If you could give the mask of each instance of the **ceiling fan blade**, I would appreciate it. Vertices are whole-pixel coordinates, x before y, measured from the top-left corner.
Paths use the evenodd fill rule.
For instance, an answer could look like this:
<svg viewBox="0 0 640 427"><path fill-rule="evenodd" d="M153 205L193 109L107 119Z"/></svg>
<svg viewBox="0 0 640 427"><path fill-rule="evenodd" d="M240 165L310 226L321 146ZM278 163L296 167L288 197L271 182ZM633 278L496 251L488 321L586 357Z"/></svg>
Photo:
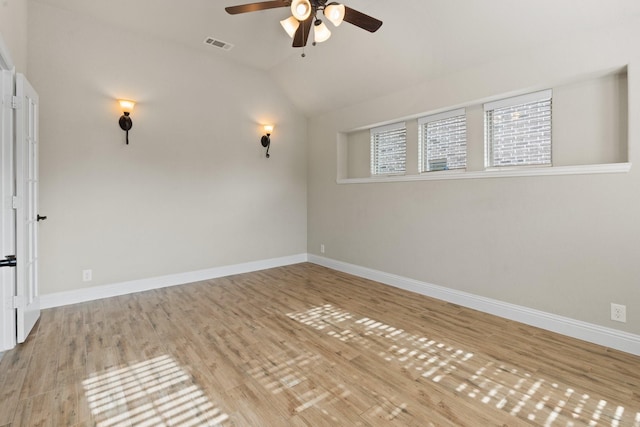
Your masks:
<svg viewBox="0 0 640 427"><path fill-rule="evenodd" d="M358 11L351 8L345 6L345 14L343 20L368 31L373 33L379 29L383 22L377 19Z"/></svg>
<svg viewBox="0 0 640 427"><path fill-rule="evenodd" d="M275 8L286 7L290 6L291 2L286 0L271 0L273 1L260 2L241 5L234 6L230 6L225 8L226 12L230 14L238 14L257 11Z"/></svg>
<svg viewBox="0 0 640 427"><path fill-rule="evenodd" d="M293 47L305 47L311 30L312 23L314 19L313 14L306 19L306 20L301 22L294 36L293 41Z"/></svg>

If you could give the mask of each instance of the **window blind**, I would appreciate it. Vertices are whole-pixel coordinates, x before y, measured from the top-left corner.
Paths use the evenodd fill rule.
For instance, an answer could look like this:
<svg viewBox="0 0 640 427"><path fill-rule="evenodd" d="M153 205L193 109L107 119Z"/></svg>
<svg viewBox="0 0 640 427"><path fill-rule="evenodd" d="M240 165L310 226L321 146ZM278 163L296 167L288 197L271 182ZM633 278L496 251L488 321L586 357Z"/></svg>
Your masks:
<svg viewBox="0 0 640 427"><path fill-rule="evenodd" d="M396 123L398 124L389 125L371 129L371 175L380 175L404 173L406 169L406 130L405 123Z"/></svg>
<svg viewBox="0 0 640 427"><path fill-rule="evenodd" d="M419 137L421 146L420 155L421 172L466 168L466 117L464 108L421 118L418 120L419 128Z"/></svg>
<svg viewBox="0 0 640 427"><path fill-rule="evenodd" d="M533 165L551 165L552 94L550 90L485 104L485 135L486 145L485 164L490 167Z"/></svg>

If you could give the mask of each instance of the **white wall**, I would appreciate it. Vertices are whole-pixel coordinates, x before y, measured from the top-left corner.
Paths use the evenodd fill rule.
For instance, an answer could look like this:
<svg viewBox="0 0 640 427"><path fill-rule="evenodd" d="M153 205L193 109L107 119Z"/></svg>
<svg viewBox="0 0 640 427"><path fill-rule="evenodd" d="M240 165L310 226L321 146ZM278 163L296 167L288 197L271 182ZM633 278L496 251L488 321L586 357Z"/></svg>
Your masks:
<svg viewBox="0 0 640 427"><path fill-rule="evenodd" d="M306 252L306 120L271 83L266 74L228 62L223 52L212 50L208 57L190 49L119 30L36 1L29 4L29 78L41 97L41 132L40 163L41 183L40 213L49 217L40 225L40 278L42 294L167 275ZM119 127L117 98L129 98L138 102L132 115L131 145L125 146L125 134ZM270 159L266 159L259 141L264 123L275 123ZM81 282L83 268L93 270L92 282Z"/></svg>
<svg viewBox="0 0 640 427"><path fill-rule="evenodd" d="M8 48L17 71L26 74L27 70L27 0L4 0L0 2L0 31L5 43Z"/></svg>
<svg viewBox="0 0 640 427"><path fill-rule="evenodd" d="M311 120L309 125L308 252L319 255L320 244L325 244L325 257L543 311L633 333L640 334L640 264L638 260L640 236L640 117L640 53L637 48L640 37L640 21L632 25L606 29L491 62L372 101L333 112ZM472 104L478 100L553 87L582 80L592 73L618 69L629 63L629 161L636 163L628 174L585 175L337 185L337 134L370 125L452 106ZM628 320L625 324L610 321L610 302L626 303ZM572 145L579 146L579 135L573 135Z"/></svg>

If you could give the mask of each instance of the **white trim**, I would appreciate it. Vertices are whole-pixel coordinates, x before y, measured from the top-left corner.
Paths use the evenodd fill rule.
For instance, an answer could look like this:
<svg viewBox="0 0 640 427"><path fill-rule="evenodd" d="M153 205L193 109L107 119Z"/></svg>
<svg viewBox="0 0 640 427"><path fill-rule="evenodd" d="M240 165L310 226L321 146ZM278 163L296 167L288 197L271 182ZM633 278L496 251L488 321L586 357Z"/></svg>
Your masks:
<svg viewBox="0 0 640 427"><path fill-rule="evenodd" d="M429 115L418 118L417 122L418 122L419 127L426 123L435 122L433 121L443 120L460 116L466 116L466 108L458 108L460 109L451 110L439 113Z"/></svg>
<svg viewBox="0 0 640 427"><path fill-rule="evenodd" d="M144 291L185 284L239 274L300 263L307 261L307 253L294 255L212 268L145 279L136 280L76 290L41 295L41 308L44 309L91 301Z"/></svg>
<svg viewBox="0 0 640 427"><path fill-rule="evenodd" d="M498 178L542 176L569 175L596 174L626 173L631 170L632 163L629 162L619 163L567 166L537 167L513 168L499 168L489 169L482 171L469 171L459 170L428 172L422 174L395 176L377 176L361 178L337 178L337 184L360 184L394 182L415 181L447 180L458 179L475 179Z"/></svg>
<svg viewBox="0 0 640 427"><path fill-rule="evenodd" d="M485 112L493 110L500 108L531 103L552 98L552 89L549 89L541 91L535 92L513 97L501 99L483 104L483 107Z"/></svg>
<svg viewBox="0 0 640 427"><path fill-rule="evenodd" d="M308 261L322 266L361 277L466 307L571 337L622 351L636 355L640 355L640 335L633 334L549 313L538 310L472 294L392 274L315 255L308 253Z"/></svg>
<svg viewBox="0 0 640 427"><path fill-rule="evenodd" d="M406 128L406 122L402 121L404 122L399 122L386 125L380 126L373 128L370 129L370 133L371 135L375 134L380 133L397 130L401 130Z"/></svg>

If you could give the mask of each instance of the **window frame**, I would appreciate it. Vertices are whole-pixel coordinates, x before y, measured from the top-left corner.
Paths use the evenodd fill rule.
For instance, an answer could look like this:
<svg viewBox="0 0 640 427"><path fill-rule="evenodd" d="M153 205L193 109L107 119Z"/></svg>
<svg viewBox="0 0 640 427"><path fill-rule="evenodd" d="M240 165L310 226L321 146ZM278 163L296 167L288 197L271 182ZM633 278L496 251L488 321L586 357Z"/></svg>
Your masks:
<svg viewBox="0 0 640 427"><path fill-rule="evenodd" d="M418 147L419 153L418 152L419 161L418 167L420 173L439 172L445 170L466 170L467 164L467 123L466 108L459 108L456 109L430 115L421 117L417 119L418 129ZM464 161L464 167L459 167L433 170L429 170L427 150L428 150L427 128L429 123L455 118L455 117L464 116L464 144L465 148Z"/></svg>
<svg viewBox="0 0 640 427"><path fill-rule="evenodd" d="M553 89L547 89L539 91L489 102L483 104L484 119L484 165L486 170L491 170L508 168L553 167L553 161ZM536 103L545 101L549 99L549 159L548 163L534 163L508 164L500 165L494 164L494 150L493 139L490 135L492 122L489 117L489 113L493 113L496 109L500 109Z"/></svg>
<svg viewBox="0 0 640 427"><path fill-rule="evenodd" d="M370 129L370 173L372 177L402 175L406 174L407 166L407 135L406 122L403 121L376 127ZM404 152L403 171L387 172L379 172L379 155L376 136L384 133L397 131L400 130L405 131L401 143Z"/></svg>

